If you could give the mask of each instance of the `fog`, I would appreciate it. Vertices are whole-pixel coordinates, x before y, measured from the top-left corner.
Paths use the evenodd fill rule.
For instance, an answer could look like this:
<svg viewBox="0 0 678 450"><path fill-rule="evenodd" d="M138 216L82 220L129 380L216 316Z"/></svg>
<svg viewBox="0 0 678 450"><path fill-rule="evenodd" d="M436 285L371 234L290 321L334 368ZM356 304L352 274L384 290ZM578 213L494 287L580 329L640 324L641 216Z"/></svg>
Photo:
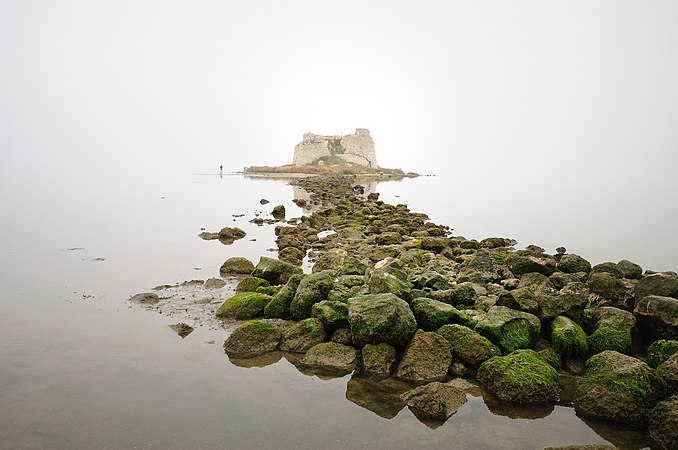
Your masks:
<svg viewBox="0 0 678 450"><path fill-rule="evenodd" d="M51 187L80 189L82 183L110 175L113 181L154 172L169 174L214 172L221 163L229 172L250 165L277 165L291 162L293 148L305 132L348 135L358 126L371 129L380 165L425 173L448 174L473 184L473 189L498 190L504 198L520 193L503 191L504 179L532 180L535 192L566 183L577 183L577 192L614 196L622 185L626 202L650 201L656 191L678 193L674 172L678 164L678 88L678 4L673 1L576 1L384 2L251 1L4 1L0 3L0 141L3 202L16 197L21 181L34 175Z"/></svg>

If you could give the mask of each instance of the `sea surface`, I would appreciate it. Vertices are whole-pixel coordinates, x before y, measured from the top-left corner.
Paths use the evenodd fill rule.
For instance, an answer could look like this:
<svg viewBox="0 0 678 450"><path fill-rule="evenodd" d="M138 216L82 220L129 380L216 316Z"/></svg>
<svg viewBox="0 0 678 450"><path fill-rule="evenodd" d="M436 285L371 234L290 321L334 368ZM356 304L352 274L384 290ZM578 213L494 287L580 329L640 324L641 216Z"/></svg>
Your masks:
<svg viewBox="0 0 678 450"><path fill-rule="evenodd" d="M613 442L621 448L641 448L646 444L640 433L578 418L571 407L563 406L520 410L500 406L475 395L442 426L422 422L393 398L393 392L358 377L327 378L301 372L287 357L278 354L254 367L241 367L228 360L221 346L229 331L200 326L184 340L167 326L178 320L128 304L130 295L151 290L154 286L219 276L219 266L230 256L245 256L256 262L260 256L274 256L274 225L256 226L248 222L257 214L266 218L274 205L285 204L288 219L303 214L293 202L294 189L283 181L244 178L240 175L188 174L180 177L154 173L122 180L111 175L89 176L81 183L45 185L29 174L3 191L3 213L0 222L0 273L2 325L0 344L0 446L4 448L106 448L369 448L540 449L548 446ZM452 175L380 183L373 187L387 203L407 203L413 211L428 213L432 221L454 227L454 234L480 239L493 235L518 239L518 248L534 243L553 253L561 245L595 263L628 259L654 270L678 270L678 245L673 237L677 225L662 209L671 199L634 200L621 191L610 197L518 180L501 182L495 190L477 189L472 182L457 183ZM240 226L248 235L230 246L198 238L200 231L217 231L224 226ZM262 197L271 202L261 206Z"/></svg>

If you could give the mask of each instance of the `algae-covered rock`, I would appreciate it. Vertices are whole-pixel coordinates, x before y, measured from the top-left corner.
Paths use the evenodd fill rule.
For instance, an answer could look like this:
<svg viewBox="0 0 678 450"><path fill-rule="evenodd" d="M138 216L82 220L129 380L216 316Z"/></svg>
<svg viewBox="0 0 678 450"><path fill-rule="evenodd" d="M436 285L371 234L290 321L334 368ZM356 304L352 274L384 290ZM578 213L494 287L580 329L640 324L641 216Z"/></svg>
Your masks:
<svg viewBox="0 0 678 450"><path fill-rule="evenodd" d="M343 329L338 329L334 331L330 340L344 345L352 345L352 338L351 334L350 329L346 328L341 328Z"/></svg>
<svg viewBox="0 0 678 450"><path fill-rule="evenodd" d="M237 293L246 292L256 292L258 287L263 286L270 286L270 283L266 280L261 278L253 277L246 277L241 280L238 284L235 289Z"/></svg>
<svg viewBox="0 0 678 450"><path fill-rule="evenodd" d="M585 295L573 293L571 294L565 294L541 296L537 298L539 305L539 317L544 320L552 319L558 316L566 316L576 321L580 320L585 308L588 303L588 299Z"/></svg>
<svg viewBox="0 0 678 450"><path fill-rule="evenodd" d="M363 276L366 271L368 266L356 258L355 257L347 256L344 260L341 266L337 272L341 275L359 275Z"/></svg>
<svg viewBox="0 0 678 450"><path fill-rule="evenodd" d="M660 398L661 389L659 380L652 369L648 365L637 359L614 351L604 351L593 356L587 361L585 374L580 378L577 388L574 401L575 411L579 414L641 427L646 423L647 415Z"/></svg>
<svg viewBox="0 0 678 450"><path fill-rule="evenodd" d="M651 367L655 368L664 362L674 354L678 352L678 341L672 340L661 339L654 342L648 347L647 354L647 362Z"/></svg>
<svg viewBox="0 0 678 450"><path fill-rule="evenodd" d="M622 353L630 353L632 349L632 331L636 321L635 317L627 311L612 307L599 307L595 314L597 320L596 329L588 338L589 355L593 355L599 353L605 350L613 350Z"/></svg>
<svg viewBox="0 0 678 450"><path fill-rule="evenodd" d="M219 232L217 237L221 240L235 240L243 238L247 234L243 230L237 227L233 228L229 227L223 227Z"/></svg>
<svg viewBox="0 0 678 450"><path fill-rule="evenodd" d="M632 293L620 279L606 272L597 273L591 274L588 280L588 286L591 292L599 295L605 299L611 301L614 306L618 307L627 308L632 307L633 301L633 297Z"/></svg>
<svg viewBox="0 0 678 450"><path fill-rule="evenodd" d="M501 400L516 403L530 403L553 402L558 400L560 392L558 373L533 350L518 350L506 356L496 356L485 361L478 370L477 379L487 387L489 391Z"/></svg>
<svg viewBox="0 0 678 450"><path fill-rule="evenodd" d="M529 251L531 250L521 250L509 253L506 261L509 269L515 276L519 278L528 273L536 272L548 276L554 272L556 267L556 260L551 256L544 253Z"/></svg>
<svg viewBox="0 0 678 450"><path fill-rule="evenodd" d="M656 374L660 377L665 384L668 394L671 395L678 394L678 354L674 353L664 362L659 365L656 370Z"/></svg>
<svg viewBox="0 0 678 450"><path fill-rule="evenodd" d="M348 321L348 306L344 303L335 301L323 300L323 301L313 304L311 310L312 317L318 318L323 324L327 332L329 333L340 328L346 328L349 326Z"/></svg>
<svg viewBox="0 0 678 450"><path fill-rule="evenodd" d="M588 348L587 335L579 325L567 317L559 316L552 321L550 328L551 345L555 351L559 353L562 357L579 356L585 359L588 355Z"/></svg>
<svg viewBox="0 0 678 450"><path fill-rule="evenodd" d="M464 390L445 383L437 382L433 382L422 386L417 387L402 394L401 399L415 412L436 419L444 421L451 416L467 402L466 395Z"/></svg>
<svg viewBox="0 0 678 450"><path fill-rule="evenodd" d="M539 315L539 303L530 288L519 288L518 289L503 292L499 295L495 304L497 306L504 306L512 309L529 313L535 315Z"/></svg>
<svg viewBox="0 0 678 450"><path fill-rule="evenodd" d="M250 292L238 293L224 302L216 311L216 316L224 318L245 319L250 319L262 316L265 307L272 298L271 296L263 294Z"/></svg>
<svg viewBox="0 0 678 450"><path fill-rule="evenodd" d="M465 326L456 324L442 326L436 331L450 343L453 355L457 357L466 365L476 368L480 366L483 362L492 357L501 355L500 349L489 341L489 340L473 330Z"/></svg>
<svg viewBox="0 0 678 450"><path fill-rule="evenodd" d="M366 343L377 344L383 342L401 348L407 344L414 334L417 326L415 318L407 303L392 293L362 295L349 299L349 322L353 339L353 343L361 347Z"/></svg>
<svg viewBox="0 0 678 450"><path fill-rule="evenodd" d="M381 377L390 375L397 361L396 349L392 346L386 343L380 343L375 345L371 344L366 344L362 349L362 355L363 369L366 374Z"/></svg>
<svg viewBox="0 0 678 450"><path fill-rule="evenodd" d="M284 220L286 213L285 206L283 205L276 205L271 212L271 214L275 219L280 220Z"/></svg>
<svg viewBox="0 0 678 450"><path fill-rule="evenodd" d="M326 333L322 324L317 318L309 318L296 322L290 322L282 328L282 340L280 344L280 350L292 352L303 353L307 351L312 347L323 342L326 337Z"/></svg>
<svg viewBox="0 0 678 450"><path fill-rule="evenodd" d="M509 353L519 349L531 348L533 347L540 332L541 326L539 319L534 315L527 313L500 306L493 306L485 313L478 316L475 330L487 338L502 349L503 352Z"/></svg>
<svg viewBox="0 0 678 450"><path fill-rule="evenodd" d="M224 348L229 357L242 358L254 357L275 350L280 342L281 336L281 332L275 325L257 320L244 323L234 330L224 343Z"/></svg>
<svg viewBox="0 0 678 450"><path fill-rule="evenodd" d="M632 279L638 279L642 278L642 267L637 264L627 260L622 260L617 263L617 267L621 274L623 278Z"/></svg>
<svg viewBox="0 0 678 450"><path fill-rule="evenodd" d="M424 297L413 299L411 307L419 327L425 330L432 331L436 330L445 324L458 323L464 323L468 322L467 316L451 305Z"/></svg>
<svg viewBox="0 0 678 450"><path fill-rule="evenodd" d="M290 277L295 274L302 274L303 272L301 268L289 263L284 262L276 259L265 257L261 257L258 264L254 269L252 273L253 277L263 278L273 285L286 284Z"/></svg>
<svg viewBox="0 0 678 450"><path fill-rule="evenodd" d="M220 268L220 273L225 274L251 274L254 269L253 263L246 258L242 257L233 257L227 259Z"/></svg>
<svg viewBox="0 0 678 450"><path fill-rule="evenodd" d="M678 275L671 273L653 273L655 274L647 275L638 281L634 289L635 293L636 302L638 302L646 296L651 295L664 296L678 298Z"/></svg>
<svg viewBox="0 0 678 450"><path fill-rule="evenodd" d="M587 260L580 256L575 254L567 254L562 256L556 267L561 271L567 273L576 273L581 272L590 273L592 266Z"/></svg>
<svg viewBox="0 0 678 450"><path fill-rule="evenodd" d="M662 450L673 450L678 449L678 396L674 396L664 401L659 402L651 412L649 416L648 432L650 437L656 445L656 448Z"/></svg>
<svg viewBox="0 0 678 450"><path fill-rule="evenodd" d="M290 305L290 314L292 319L299 320L304 318L308 318L311 314L312 305L327 298L327 295L332 288L336 272L328 270L306 276L301 281L297 289L293 300Z"/></svg>
<svg viewBox="0 0 678 450"><path fill-rule="evenodd" d="M678 298L654 295L647 295L638 301L634 313L638 321L638 326L645 336L651 339L663 338L668 339L678 339Z"/></svg>
<svg viewBox="0 0 678 450"><path fill-rule="evenodd" d="M598 273L607 273L612 275L618 278L622 278L622 273L619 269L616 263L610 262L604 262L596 265L592 267L590 274L592 275Z"/></svg>
<svg viewBox="0 0 678 450"><path fill-rule="evenodd" d="M391 293L405 300L410 300L411 298L412 283L406 280L404 280L389 272L379 271L373 271L370 275L368 283L370 293L372 294Z"/></svg>
<svg viewBox="0 0 678 450"><path fill-rule="evenodd" d="M451 346L447 340L434 332L426 332L421 330L417 330L413 338L407 346L396 371L397 377L404 380L414 382L427 382L441 380L445 379L452 361Z"/></svg>
<svg viewBox="0 0 678 450"><path fill-rule="evenodd" d="M298 286L304 276L303 274L293 274L284 286L275 294L270 302L266 306L264 310L264 317L269 318L279 318L288 319L290 315L289 307L295 295Z"/></svg>
<svg viewBox="0 0 678 450"><path fill-rule="evenodd" d="M357 350L352 347L333 342L327 342L318 344L310 348L300 363L307 366L317 367L325 369L343 371L352 371L356 368L357 356Z"/></svg>
<svg viewBox="0 0 678 450"><path fill-rule="evenodd" d="M468 306L473 305L476 300L477 296L476 290L474 288L472 283L468 282L461 283L453 288L454 293L453 300L453 304L458 306L460 305L464 305Z"/></svg>

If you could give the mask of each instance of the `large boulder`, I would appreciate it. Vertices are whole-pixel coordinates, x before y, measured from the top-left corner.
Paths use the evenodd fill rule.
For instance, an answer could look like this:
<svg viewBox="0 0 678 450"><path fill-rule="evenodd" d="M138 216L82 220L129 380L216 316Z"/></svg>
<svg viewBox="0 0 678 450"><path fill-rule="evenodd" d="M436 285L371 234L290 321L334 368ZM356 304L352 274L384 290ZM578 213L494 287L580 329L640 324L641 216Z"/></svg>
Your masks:
<svg viewBox="0 0 678 450"><path fill-rule="evenodd" d="M650 413L648 429L649 435L660 450L674 450L678 448L678 396L674 396L664 401L658 403Z"/></svg>
<svg viewBox="0 0 678 450"><path fill-rule="evenodd" d="M630 353L632 349L632 335L633 329L636 323L636 319L630 312L612 307L599 307L595 313L596 325L594 332L589 335L587 340L590 356L605 350L613 350L622 353Z"/></svg>
<svg viewBox="0 0 678 450"><path fill-rule="evenodd" d="M652 369L645 363L635 358L613 351L607 350L593 356L587 361L585 374L579 380L575 395L574 406L577 413L586 416L637 426L646 424L647 415L660 398L661 391L660 382Z"/></svg>
<svg viewBox="0 0 678 450"><path fill-rule="evenodd" d="M218 240L230 241L239 239L243 238L246 234L243 230L237 227L233 228L229 227L223 227L218 233Z"/></svg>
<svg viewBox="0 0 678 450"><path fill-rule="evenodd" d="M238 284L235 289L236 293L247 292L256 292L259 287L263 286L266 287L271 285L267 280L260 278L250 276L242 279Z"/></svg>
<svg viewBox="0 0 678 450"><path fill-rule="evenodd" d="M646 338L655 339L659 338L670 339L678 339L678 298L655 295L648 295L638 300L634 313L638 321L638 327Z"/></svg>
<svg viewBox="0 0 678 450"><path fill-rule="evenodd" d="M400 398L415 412L421 415L435 419L444 420L448 418L456 412L459 408L465 404L467 400L465 391L459 387L455 387L449 384L438 382L434 382L420 386L401 394Z"/></svg>
<svg viewBox="0 0 678 450"><path fill-rule="evenodd" d="M537 338L540 333L541 325L539 319L534 315L527 313L500 306L492 306L487 312L476 317L477 319L475 330L487 338L502 349L506 353L510 353L518 349L533 348Z"/></svg>
<svg viewBox="0 0 678 450"><path fill-rule="evenodd" d="M385 377L390 375L395 365L397 358L396 349L391 345L384 343L374 345L372 344L366 344L362 349L362 357L363 369L366 374L378 377Z"/></svg>
<svg viewBox="0 0 678 450"><path fill-rule="evenodd" d="M242 257L233 257L227 259L220 268L220 273L225 275L230 274L251 274L254 269L253 263L246 258Z"/></svg>
<svg viewBox="0 0 678 450"><path fill-rule="evenodd" d="M592 274L588 277L588 286L590 291L609 301L613 306L625 309L633 309L633 294L620 279L607 272L601 272Z"/></svg>
<svg viewBox="0 0 678 450"><path fill-rule="evenodd" d="M310 317L313 304L326 299L329 292L332 288L336 272L328 270L308 275L302 279L297 289L293 300L290 305L290 314L292 319L299 320Z"/></svg>
<svg viewBox="0 0 678 450"><path fill-rule="evenodd" d="M326 333L322 324L317 318L309 318L298 322L291 322L285 325L282 329L282 340L280 344L280 350L292 352L303 353L307 351L314 346L323 342L326 337Z"/></svg>
<svg viewBox="0 0 678 450"><path fill-rule="evenodd" d="M303 272L301 268L289 263L284 262L276 259L265 257L261 257L257 265L252 273L253 276L265 279L272 285L286 284L290 277L295 274L302 274Z"/></svg>
<svg viewBox="0 0 678 450"><path fill-rule="evenodd" d="M566 317L562 316L558 316L552 322L550 328L551 344L553 349L562 357L579 356L585 359L588 355L588 348L587 335L577 323Z"/></svg>
<svg viewBox="0 0 678 450"><path fill-rule="evenodd" d="M509 269L515 276L519 278L528 273L536 272L548 276L552 274L556 268L556 262L555 258L547 254L528 250L519 250L508 254L506 261Z"/></svg>
<svg viewBox="0 0 678 450"><path fill-rule="evenodd" d="M324 300L312 305L311 312L312 317L318 318L323 324L327 332L331 333L340 328L348 328L348 308L347 304L338 301Z"/></svg>
<svg viewBox="0 0 678 450"><path fill-rule="evenodd" d="M655 273L644 277L638 281L635 287L635 294L636 302L640 301L644 297L649 295L666 296L676 298L678 298L678 276L674 273L666 272L664 273Z"/></svg>
<svg viewBox="0 0 678 450"><path fill-rule="evenodd" d="M473 330L465 326L456 324L445 325L438 329L436 333L447 339L451 346L453 355L459 358L465 365L477 368L485 361L492 357L501 355L500 349L489 341L489 340Z"/></svg>
<svg viewBox="0 0 678 450"><path fill-rule="evenodd" d="M318 344L309 349L300 363L307 366L317 367L330 370L347 371L353 371L356 367L357 357L358 351L352 347L333 342L327 342Z"/></svg>
<svg viewBox="0 0 678 450"><path fill-rule="evenodd" d="M545 320L553 319L558 316L566 316L576 321L580 320L585 308L588 303L588 297L584 295L576 293L564 293L557 295L549 295L539 296L537 300L539 304L539 318Z"/></svg>
<svg viewBox="0 0 678 450"><path fill-rule="evenodd" d="M275 350L279 343L282 335L280 331L275 325L265 322L255 320L244 323L234 330L224 343L224 348L229 357L240 358L245 358L257 356Z"/></svg>
<svg viewBox="0 0 678 450"><path fill-rule="evenodd" d="M554 402L558 400L560 393L558 372L532 350L518 350L506 356L496 356L485 361L478 370L477 379L487 387L489 391L503 401L515 403L533 403Z"/></svg>
<svg viewBox="0 0 678 450"><path fill-rule="evenodd" d="M453 306L439 301L424 297L420 297L413 300L411 304L411 308L417 321L418 326L424 330L433 331L446 324L468 322L468 317Z"/></svg>
<svg viewBox="0 0 678 450"><path fill-rule="evenodd" d="M389 293L382 294L371 294L359 296L349 299L349 307L348 311L353 343L361 347L367 343L376 344L384 342L402 349L410 340L416 331L417 326L415 318L407 303L393 294Z"/></svg>
<svg viewBox="0 0 678 450"><path fill-rule="evenodd" d="M639 265L628 260L622 260L617 263L617 267L621 274L623 278L632 279L638 279L642 278L642 267Z"/></svg>
<svg viewBox="0 0 678 450"><path fill-rule="evenodd" d="M224 318L230 318L242 320L245 319L250 319L262 316L265 306L272 300L271 296L259 293L249 292L244 293L238 293L225 301L216 311L216 316Z"/></svg>
<svg viewBox="0 0 678 450"><path fill-rule="evenodd" d="M414 336L406 348L396 372L397 377L404 380L414 382L426 382L442 380L446 378L448 370L452 362L451 346L447 340L434 332L426 332L421 330L417 330Z"/></svg>
<svg viewBox="0 0 678 450"><path fill-rule="evenodd" d="M264 317L269 318L279 318L288 319L290 315L289 307L296 293L296 291L300 283L304 276L303 274L294 274L288 279L287 283L280 288L271 301L266 306L264 310Z"/></svg>
<svg viewBox="0 0 678 450"><path fill-rule="evenodd" d="M368 280L369 292L372 294L391 293L405 300L411 300L412 283L402 279L390 272L380 271L373 271L370 275Z"/></svg>
<svg viewBox="0 0 678 450"><path fill-rule="evenodd" d="M556 267L561 271L567 273L575 273L582 272L589 273L592 267L589 261L578 255L574 254L567 254L562 256L558 262Z"/></svg>
<svg viewBox="0 0 678 450"><path fill-rule="evenodd" d="M678 395L678 354L673 353L666 361L659 365L656 370L657 375L662 379L666 386L669 395Z"/></svg>
<svg viewBox="0 0 678 450"><path fill-rule="evenodd" d="M504 306L516 310L525 312L536 315L539 315L539 304L532 290L526 287L500 293L495 304L497 306Z"/></svg>

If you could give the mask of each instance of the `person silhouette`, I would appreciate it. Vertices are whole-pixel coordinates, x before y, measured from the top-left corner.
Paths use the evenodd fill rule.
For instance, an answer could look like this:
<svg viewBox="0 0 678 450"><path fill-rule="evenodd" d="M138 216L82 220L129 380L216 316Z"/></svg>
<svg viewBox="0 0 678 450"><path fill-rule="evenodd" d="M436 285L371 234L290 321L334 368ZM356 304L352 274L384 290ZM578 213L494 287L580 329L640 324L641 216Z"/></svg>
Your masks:
<svg viewBox="0 0 678 450"><path fill-rule="evenodd" d="M220 177L223 177L223 165L220 165Z"/></svg>

